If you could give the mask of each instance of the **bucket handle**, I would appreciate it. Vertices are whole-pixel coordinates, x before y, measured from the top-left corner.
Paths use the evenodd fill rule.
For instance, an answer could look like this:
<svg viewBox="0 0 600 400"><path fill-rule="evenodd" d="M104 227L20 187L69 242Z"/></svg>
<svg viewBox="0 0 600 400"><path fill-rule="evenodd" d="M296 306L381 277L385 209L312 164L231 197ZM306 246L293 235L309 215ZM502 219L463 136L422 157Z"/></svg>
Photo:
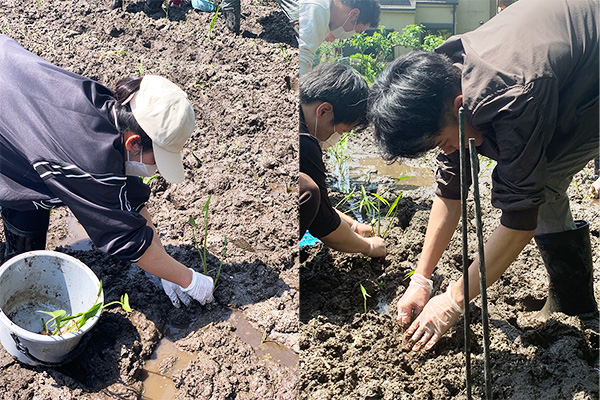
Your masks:
<svg viewBox="0 0 600 400"><path fill-rule="evenodd" d="M89 340L90 335L85 335L77 345L71 352L67 354L63 361L57 362L53 362L43 361L31 354L28 349L20 340L16 333L12 332L9 334L15 343L16 347L20 352L33 361L43 366L50 367L57 367L65 364L75 359L81 352Z"/></svg>

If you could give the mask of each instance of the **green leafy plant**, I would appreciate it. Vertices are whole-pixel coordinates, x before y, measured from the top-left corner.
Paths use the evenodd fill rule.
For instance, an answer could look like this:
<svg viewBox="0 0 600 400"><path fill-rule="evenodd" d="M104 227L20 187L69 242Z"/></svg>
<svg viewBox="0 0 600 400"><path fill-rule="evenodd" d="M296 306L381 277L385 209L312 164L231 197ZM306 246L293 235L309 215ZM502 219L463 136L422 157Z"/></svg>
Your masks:
<svg viewBox="0 0 600 400"><path fill-rule="evenodd" d="M284 46L280 44L279 47L282 53L282 57L287 61L291 63L292 61L288 54L287 54L286 50Z"/></svg>
<svg viewBox="0 0 600 400"><path fill-rule="evenodd" d="M105 58L112 59L117 59L121 57L126 54L126 51L122 50L118 50L120 51L108 51L103 54L99 57L99 61L101 61Z"/></svg>
<svg viewBox="0 0 600 400"><path fill-rule="evenodd" d="M203 268L204 275L208 275L209 273L207 265L207 243L209 219L209 206L212 195L209 196L201 212L203 223L204 234L202 244L198 242L195 232L196 229L202 229L191 215L188 222L192 227L192 233L195 246L200 256ZM214 281L214 285L216 286L226 254L226 250L228 242L226 236L224 236L222 256Z"/></svg>
<svg viewBox="0 0 600 400"><path fill-rule="evenodd" d="M64 310L56 310L51 312L39 310L37 312L49 315L49 316L53 317L46 322L42 317L43 330L41 334L52 336L67 334L79 330L91 318L98 314L100 310L115 304L119 304L127 313L132 311L127 293L120 297L120 301L114 301L104 305L98 302L99 297L102 291L102 281L100 281L100 285L97 296L93 306L92 306L86 311L74 315L70 315Z"/></svg>
<svg viewBox="0 0 600 400"><path fill-rule="evenodd" d="M379 195L375 193L372 194L379 200L376 207L377 213L376 225L377 229L377 235L384 238L387 234L397 213L397 205L399 201L403 194L398 195L394 202L390 205L388 201ZM381 231L382 225L381 207L382 203L389 207L387 212L384 218L389 218L391 215L391 220L383 232Z"/></svg>
<svg viewBox="0 0 600 400"><path fill-rule="evenodd" d="M146 76L145 75L146 71L144 66L143 64L143 60L140 60L140 64L137 67L137 72L140 77Z"/></svg>
<svg viewBox="0 0 600 400"><path fill-rule="evenodd" d="M397 214L398 210L397 206L399 201L402 196L402 192L397 196L393 203L391 203L381 196L375 193L371 193L367 192L363 185L361 187L361 197L359 201L358 206L361 212L364 210L372 225L376 230L378 236L385 237L390 229L394 219ZM386 227L382 231L383 219L390 219L390 220ZM382 216L382 205L389 207L388 210L384 216ZM374 200L369 196L372 196L376 199Z"/></svg>
<svg viewBox="0 0 600 400"><path fill-rule="evenodd" d="M211 40L211 33L215 25L219 12L220 8L217 6L215 14L211 20L209 28L208 37L209 40Z"/></svg>
<svg viewBox="0 0 600 400"><path fill-rule="evenodd" d="M144 184L148 185L151 181L160 176L160 174L157 174L150 177L143 177L142 180Z"/></svg>
<svg viewBox="0 0 600 400"><path fill-rule="evenodd" d="M202 245L199 244L195 234L195 229L200 229L194 218L191 215L188 222L192 227L193 238L195 246L199 253L201 260L203 268L203 273L208 276L207 265L207 258L206 258L208 230L209 216L209 204L212 197L212 194L211 194L202 209L201 214L204 224L204 234L203 241Z"/></svg>
<svg viewBox="0 0 600 400"><path fill-rule="evenodd" d="M363 297L364 303L364 313L367 313L367 297L371 297L367 292L363 285L362 284L358 284L360 285L360 289Z"/></svg>
<svg viewBox="0 0 600 400"><path fill-rule="evenodd" d="M346 162L351 158L348 154L348 138L353 134L353 130L351 132L344 134L340 140L337 143L326 150L332 161L337 175L339 188L342 193L347 193L350 191L349 178L349 168Z"/></svg>

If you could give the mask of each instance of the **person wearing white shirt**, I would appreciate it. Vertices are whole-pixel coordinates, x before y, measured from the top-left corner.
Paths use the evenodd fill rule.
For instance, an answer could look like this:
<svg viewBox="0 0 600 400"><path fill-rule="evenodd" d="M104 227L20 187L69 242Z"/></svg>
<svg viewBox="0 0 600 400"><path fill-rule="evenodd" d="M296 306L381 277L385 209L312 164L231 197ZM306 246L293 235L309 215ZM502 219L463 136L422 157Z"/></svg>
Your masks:
<svg viewBox="0 0 600 400"><path fill-rule="evenodd" d="M377 27L379 22L380 8L378 0L300 0L299 66L300 76L312 70L314 56L319 46L325 41L343 40L351 37L356 33L361 33L371 27Z"/></svg>

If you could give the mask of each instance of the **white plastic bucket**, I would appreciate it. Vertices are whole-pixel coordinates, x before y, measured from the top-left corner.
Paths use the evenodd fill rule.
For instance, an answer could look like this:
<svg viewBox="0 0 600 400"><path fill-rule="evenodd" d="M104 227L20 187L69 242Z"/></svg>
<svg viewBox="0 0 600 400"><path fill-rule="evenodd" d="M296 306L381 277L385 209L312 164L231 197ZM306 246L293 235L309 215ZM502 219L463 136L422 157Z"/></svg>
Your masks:
<svg viewBox="0 0 600 400"><path fill-rule="evenodd" d="M42 316L46 321L52 317L36 311L54 311L61 308L71 315L86 311L92 307L97 298L100 282L91 269L74 257L54 251L31 251L16 256L5 262L0 268L0 340L5 349L23 363L31 365L59 365L72 359L75 353L79 353L76 348L84 336L95 324L100 316L101 310L94 317L90 318L80 330L62 335L51 336L39 334L43 329ZM103 292L97 301L103 303Z"/></svg>

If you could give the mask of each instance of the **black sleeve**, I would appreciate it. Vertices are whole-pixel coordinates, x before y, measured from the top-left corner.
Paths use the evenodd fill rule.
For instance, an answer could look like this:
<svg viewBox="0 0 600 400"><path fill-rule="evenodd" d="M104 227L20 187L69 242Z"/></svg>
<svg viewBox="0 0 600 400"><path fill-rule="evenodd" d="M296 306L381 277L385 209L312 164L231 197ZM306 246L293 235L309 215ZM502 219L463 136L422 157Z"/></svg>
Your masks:
<svg viewBox="0 0 600 400"><path fill-rule="evenodd" d="M322 153L317 140L311 134L300 134L300 171L310 176L319 188L321 196L321 200L318 212L312 223L309 227L309 231L314 237L321 238L326 236L339 227L341 220L339 216L331 204L328 196L326 182L325 167L322 158Z"/></svg>
<svg viewBox="0 0 600 400"><path fill-rule="evenodd" d="M121 259L136 261L141 257L152 242L153 232L151 228L146 225L146 219L137 212L149 197L149 188L137 178L111 174L99 175L93 175L85 172L73 166L62 166L54 162L50 163L43 161L35 163L34 167L46 185L65 205L69 207L75 216L82 225L95 245L102 251Z"/></svg>

